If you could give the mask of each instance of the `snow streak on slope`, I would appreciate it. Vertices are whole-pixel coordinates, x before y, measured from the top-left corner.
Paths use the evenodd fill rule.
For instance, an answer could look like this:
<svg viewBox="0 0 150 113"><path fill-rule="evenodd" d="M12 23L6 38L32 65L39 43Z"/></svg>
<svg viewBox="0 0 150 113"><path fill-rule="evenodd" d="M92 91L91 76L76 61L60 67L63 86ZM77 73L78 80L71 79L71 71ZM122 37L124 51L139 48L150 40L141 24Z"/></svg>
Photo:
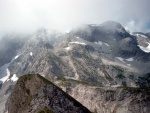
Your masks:
<svg viewBox="0 0 150 113"><path fill-rule="evenodd" d="M102 46L103 42L99 41L94 43L97 44L98 44Z"/></svg>
<svg viewBox="0 0 150 113"><path fill-rule="evenodd" d="M128 59L124 59L120 57L115 57L118 59L122 62L129 66L131 66L131 64L128 64L123 60L132 61L134 60L131 58Z"/></svg>
<svg viewBox="0 0 150 113"><path fill-rule="evenodd" d="M104 44L107 46L111 46L109 44L104 42L98 41L99 42L95 42L95 44L98 44L102 46Z"/></svg>
<svg viewBox="0 0 150 113"><path fill-rule="evenodd" d="M68 47L64 48L65 50L69 51L71 48L72 47Z"/></svg>
<svg viewBox="0 0 150 113"><path fill-rule="evenodd" d="M8 68L11 63L18 58L21 54L17 55L11 60L11 62L4 65L0 68L0 82L1 80L3 84L5 81L9 81L10 72Z"/></svg>
<svg viewBox="0 0 150 113"><path fill-rule="evenodd" d="M33 54L34 53L30 52L30 56L33 56Z"/></svg>
<svg viewBox="0 0 150 113"><path fill-rule="evenodd" d="M105 43L103 43L107 46L109 46L109 44Z"/></svg>
<svg viewBox="0 0 150 113"><path fill-rule="evenodd" d="M124 63L126 63L123 58L119 57L115 57Z"/></svg>
<svg viewBox="0 0 150 113"><path fill-rule="evenodd" d="M75 44L86 45L85 43L77 42L70 42L71 44Z"/></svg>
<svg viewBox="0 0 150 113"><path fill-rule="evenodd" d="M18 54L17 57L16 55L14 59L16 59L20 56Z"/></svg>
<svg viewBox="0 0 150 113"><path fill-rule="evenodd" d="M18 80L18 76L17 78L16 74L13 74L13 76L11 78L12 81L14 82Z"/></svg>
<svg viewBox="0 0 150 113"><path fill-rule="evenodd" d="M134 60L133 58L129 58L127 59L126 60L126 61L130 61L130 62Z"/></svg>
<svg viewBox="0 0 150 113"><path fill-rule="evenodd" d="M147 52L145 53L149 53L150 51L150 44L149 42L147 47L145 47L138 45L142 51Z"/></svg>
<svg viewBox="0 0 150 113"><path fill-rule="evenodd" d="M136 34L137 36L145 38L149 38L147 36L140 34Z"/></svg>
<svg viewBox="0 0 150 113"><path fill-rule="evenodd" d="M2 78L0 80L1 81L4 83L9 77L10 76L10 72L8 68L6 70L6 76L5 76Z"/></svg>

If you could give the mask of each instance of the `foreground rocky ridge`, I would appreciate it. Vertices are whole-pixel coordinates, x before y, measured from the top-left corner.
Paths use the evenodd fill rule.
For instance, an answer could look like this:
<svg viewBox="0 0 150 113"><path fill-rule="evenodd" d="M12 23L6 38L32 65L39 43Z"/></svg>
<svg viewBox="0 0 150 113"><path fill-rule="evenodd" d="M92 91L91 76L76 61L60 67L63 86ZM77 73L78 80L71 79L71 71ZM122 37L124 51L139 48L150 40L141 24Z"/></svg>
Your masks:
<svg viewBox="0 0 150 113"><path fill-rule="evenodd" d="M49 81L41 76L37 74L35 75L31 75L25 75L21 77L20 77L15 86L13 91L9 97L8 100L7 104L8 108L8 113L50 113L61 113L59 112L68 113L90 113L90 111L64 92L59 88Z"/></svg>
<svg viewBox="0 0 150 113"><path fill-rule="evenodd" d="M17 82L13 91L9 97L8 100L7 104L8 108L8 113L38 113L42 112L42 111L47 113L52 112L56 113L59 112L68 113L72 112L83 113L87 113L91 111L89 111L79 103L73 99L71 98L73 97L83 104L85 106L95 113L149 113L150 107L150 90L149 88L145 88L123 87L118 87L116 88L91 86L91 85L79 82L77 85L76 81L68 82L63 80L63 83L67 85L65 86L60 86L63 90L69 94L70 95L68 95L52 83L47 80L39 75L33 75L29 74L31 75L25 75L19 78L18 82ZM72 97L68 96L71 95Z"/></svg>

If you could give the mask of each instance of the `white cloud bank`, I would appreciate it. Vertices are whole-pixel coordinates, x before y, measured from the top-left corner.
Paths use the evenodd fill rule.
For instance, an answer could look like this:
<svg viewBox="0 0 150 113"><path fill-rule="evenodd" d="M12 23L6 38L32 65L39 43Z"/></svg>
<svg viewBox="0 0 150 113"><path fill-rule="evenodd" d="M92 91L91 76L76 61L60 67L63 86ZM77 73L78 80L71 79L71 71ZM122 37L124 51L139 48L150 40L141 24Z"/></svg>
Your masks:
<svg viewBox="0 0 150 113"><path fill-rule="evenodd" d="M120 22L121 24L127 28L132 30L133 31L146 31L149 29L147 28L150 18L149 12L150 8L150 1L148 0L0 0L0 32L16 31L21 32L25 32L34 31L39 28L42 27L49 29L67 30L73 28L73 27L77 27L82 24L99 24L103 22L108 20L112 20Z"/></svg>

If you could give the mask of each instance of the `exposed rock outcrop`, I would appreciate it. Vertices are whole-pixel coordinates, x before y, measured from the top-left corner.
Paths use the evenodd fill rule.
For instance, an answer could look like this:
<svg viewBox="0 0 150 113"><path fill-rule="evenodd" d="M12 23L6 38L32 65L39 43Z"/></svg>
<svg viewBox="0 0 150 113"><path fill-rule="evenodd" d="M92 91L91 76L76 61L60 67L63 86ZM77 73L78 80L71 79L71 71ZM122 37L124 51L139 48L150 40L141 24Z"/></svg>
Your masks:
<svg viewBox="0 0 150 113"><path fill-rule="evenodd" d="M8 109L8 113L61 113L90 113L90 111L70 96L64 92L59 88L49 81L41 76L37 74L33 75L29 74L31 75L25 75L19 78L19 79L16 84L14 89L9 98L7 103Z"/></svg>
<svg viewBox="0 0 150 113"><path fill-rule="evenodd" d="M69 94L75 98L85 106L91 110L91 111L99 113L149 113L150 109L150 89L129 88L125 89L127 88L97 88L83 87L79 86L75 88L72 88Z"/></svg>

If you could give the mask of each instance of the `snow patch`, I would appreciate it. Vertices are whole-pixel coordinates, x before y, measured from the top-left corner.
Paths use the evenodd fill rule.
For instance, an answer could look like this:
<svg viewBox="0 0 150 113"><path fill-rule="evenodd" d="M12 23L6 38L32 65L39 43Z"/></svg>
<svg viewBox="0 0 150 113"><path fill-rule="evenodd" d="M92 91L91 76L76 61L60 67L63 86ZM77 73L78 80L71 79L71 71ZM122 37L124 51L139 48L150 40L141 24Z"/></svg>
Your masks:
<svg viewBox="0 0 150 113"><path fill-rule="evenodd" d="M94 43L97 44L98 44L102 46L102 42L100 41Z"/></svg>
<svg viewBox="0 0 150 113"><path fill-rule="evenodd" d="M33 54L34 53L30 52L30 56L33 56Z"/></svg>
<svg viewBox="0 0 150 113"><path fill-rule="evenodd" d="M16 59L20 56L18 55L17 55L13 58Z"/></svg>
<svg viewBox="0 0 150 113"><path fill-rule="evenodd" d="M18 80L18 76L17 78L16 74L13 74L12 78L11 76L11 81L15 82L16 81Z"/></svg>
<svg viewBox="0 0 150 113"><path fill-rule="evenodd" d="M109 44L105 43L103 43L107 46L109 46Z"/></svg>
<svg viewBox="0 0 150 113"><path fill-rule="evenodd" d="M127 58L129 59L126 59L126 61L133 61L135 59L131 58Z"/></svg>
<svg viewBox="0 0 150 113"><path fill-rule="evenodd" d="M19 57L21 55L17 55L11 60L10 64L11 63Z"/></svg>
<svg viewBox="0 0 150 113"><path fill-rule="evenodd" d="M124 60L128 60L126 59L124 59L120 57L115 57L124 63L129 66L131 66L131 64L127 64ZM131 61L133 59L127 59Z"/></svg>
<svg viewBox="0 0 150 113"><path fill-rule="evenodd" d="M107 47L108 46L110 45L104 42L99 41L94 43L102 46L104 43Z"/></svg>
<svg viewBox="0 0 150 113"><path fill-rule="evenodd" d="M149 38L147 36L140 34L136 34L136 35L144 38Z"/></svg>
<svg viewBox="0 0 150 113"><path fill-rule="evenodd" d="M142 51L147 52L145 53L149 53L150 51L150 44L149 42L147 47L145 47L138 45Z"/></svg>
<svg viewBox="0 0 150 113"><path fill-rule="evenodd" d="M120 57L115 57L118 59L124 63L125 63L124 59Z"/></svg>
<svg viewBox="0 0 150 113"><path fill-rule="evenodd" d="M80 37L75 37L78 39Z"/></svg>
<svg viewBox="0 0 150 113"><path fill-rule="evenodd" d="M85 43L77 42L70 42L71 44L75 44L86 45Z"/></svg>
<svg viewBox="0 0 150 113"><path fill-rule="evenodd" d="M71 47L65 47L67 48L63 48L68 51L69 50L71 50Z"/></svg>
<svg viewBox="0 0 150 113"><path fill-rule="evenodd" d="M9 77L10 76L10 72L8 68L6 70L6 76L5 76L2 78L0 80L1 81L4 83Z"/></svg>
<svg viewBox="0 0 150 113"><path fill-rule="evenodd" d="M129 66L131 66L131 64L126 64Z"/></svg>

